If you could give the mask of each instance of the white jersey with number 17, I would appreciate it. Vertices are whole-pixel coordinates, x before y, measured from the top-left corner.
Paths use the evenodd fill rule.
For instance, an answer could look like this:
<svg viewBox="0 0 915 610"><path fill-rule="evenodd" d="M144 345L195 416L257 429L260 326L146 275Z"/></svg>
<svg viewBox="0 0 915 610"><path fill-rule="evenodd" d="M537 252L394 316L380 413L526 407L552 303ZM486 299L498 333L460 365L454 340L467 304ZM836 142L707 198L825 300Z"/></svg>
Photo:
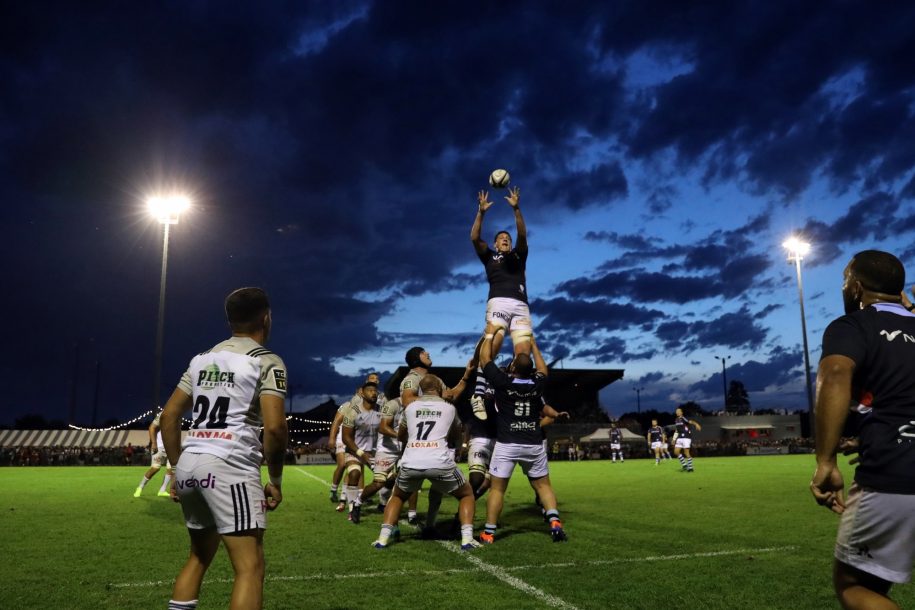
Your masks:
<svg viewBox="0 0 915 610"><path fill-rule="evenodd" d="M405 407L401 425L407 428L408 437L402 459L400 463L402 467L420 470L439 468L455 468L454 450L448 446L448 435L457 416L454 406L437 396L424 396Z"/></svg>
<svg viewBox="0 0 915 610"><path fill-rule="evenodd" d="M177 387L193 398L193 423L184 440L183 450L188 452L211 454L238 465L260 467L263 455L259 429L263 426L259 399L261 395L268 394L285 398L287 383L285 365L280 358L250 338L244 337L233 337L194 357Z"/></svg>

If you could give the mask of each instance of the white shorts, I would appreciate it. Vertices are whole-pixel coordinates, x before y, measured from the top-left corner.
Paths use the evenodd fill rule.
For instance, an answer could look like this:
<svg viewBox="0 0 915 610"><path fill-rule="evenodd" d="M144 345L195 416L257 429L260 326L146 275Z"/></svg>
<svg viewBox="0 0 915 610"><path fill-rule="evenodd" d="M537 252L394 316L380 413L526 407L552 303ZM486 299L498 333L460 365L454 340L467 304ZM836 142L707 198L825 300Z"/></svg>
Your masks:
<svg viewBox="0 0 915 610"><path fill-rule="evenodd" d="M611 443L610 447L612 451L613 450L621 450L621 444L619 443Z"/></svg>
<svg viewBox="0 0 915 610"><path fill-rule="evenodd" d="M909 581L915 558L915 546L911 542L915 537L915 495L884 493L862 488L854 483L849 491L845 510L841 517L835 549L835 558L839 561L890 582L902 584Z"/></svg>
<svg viewBox="0 0 915 610"><path fill-rule="evenodd" d="M528 304L516 299L498 297L487 300L486 322L490 322L497 326L505 328L510 332L518 330L523 330L530 331L532 326Z"/></svg>
<svg viewBox="0 0 915 610"><path fill-rule="evenodd" d="M676 438L675 447L678 448L684 448L689 449L691 446L691 438L681 438Z"/></svg>
<svg viewBox="0 0 915 610"><path fill-rule="evenodd" d="M260 476L260 468L243 468L226 463L223 459L209 454L198 454L185 451L181 454L175 473L175 486L183 511L187 528L192 529L215 528L221 534L241 532L253 529L266 529L266 501Z"/></svg>
<svg viewBox="0 0 915 610"><path fill-rule="evenodd" d="M342 432L338 432L335 442L335 454L342 454L346 452L346 447L343 441L342 436Z"/></svg>
<svg viewBox="0 0 915 610"><path fill-rule="evenodd" d="M475 437L470 439L468 450L468 464L470 472L477 472L486 473L489 467L495 443L495 439L482 437Z"/></svg>
<svg viewBox="0 0 915 610"><path fill-rule="evenodd" d="M160 468L164 465L169 470L173 468L168 460L167 455L165 449L160 447L158 451L151 456L151 468Z"/></svg>
<svg viewBox="0 0 915 610"><path fill-rule="evenodd" d="M379 450L375 455L372 465L373 472L375 481L384 482L393 476L396 471L397 460L398 456L394 454Z"/></svg>
<svg viewBox="0 0 915 610"><path fill-rule="evenodd" d="M660 441L655 441L650 444L652 450L662 449L664 447L664 443Z"/></svg>
<svg viewBox="0 0 915 610"><path fill-rule="evenodd" d="M532 445L501 443L496 441L489 467L491 475L500 478L510 478L516 464L520 465L524 474L531 479L537 479L549 474L546 453L542 444Z"/></svg>
<svg viewBox="0 0 915 610"><path fill-rule="evenodd" d="M406 493L410 494L421 489L424 480L429 480L432 489L444 494L450 494L459 489L467 482L460 469L456 466L452 468L419 470L403 467L399 469L396 480L396 486Z"/></svg>

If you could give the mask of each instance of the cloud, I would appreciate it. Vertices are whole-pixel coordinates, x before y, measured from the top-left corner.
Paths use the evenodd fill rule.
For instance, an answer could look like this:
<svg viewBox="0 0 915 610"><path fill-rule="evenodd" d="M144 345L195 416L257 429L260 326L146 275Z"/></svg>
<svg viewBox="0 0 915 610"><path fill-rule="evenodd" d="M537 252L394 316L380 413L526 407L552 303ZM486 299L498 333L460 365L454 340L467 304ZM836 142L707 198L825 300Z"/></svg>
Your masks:
<svg viewBox="0 0 915 610"><path fill-rule="evenodd" d="M655 333L663 343L665 348L686 351L722 346L723 347L752 349L760 347L767 337L767 330L753 322L755 318L745 305L737 312L724 314L712 320L698 320L694 322L672 321L659 324Z"/></svg>
<svg viewBox="0 0 915 610"><path fill-rule="evenodd" d="M766 355L766 360L752 359L739 364L730 364L727 369L727 377L729 381L741 381L750 393L763 391L768 388L793 384L803 379L803 358L800 352L776 348ZM715 396L721 394L723 386L721 373L719 372L689 386L689 392L699 392L706 396ZM750 397L752 403L753 398L752 393Z"/></svg>

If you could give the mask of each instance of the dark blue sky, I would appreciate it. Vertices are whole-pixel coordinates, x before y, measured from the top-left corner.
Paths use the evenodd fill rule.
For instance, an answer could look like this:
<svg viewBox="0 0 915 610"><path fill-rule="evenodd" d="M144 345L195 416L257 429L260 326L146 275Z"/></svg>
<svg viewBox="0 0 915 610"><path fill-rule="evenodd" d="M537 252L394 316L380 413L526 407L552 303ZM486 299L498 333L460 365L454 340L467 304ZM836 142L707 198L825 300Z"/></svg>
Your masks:
<svg viewBox="0 0 915 610"><path fill-rule="evenodd" d="M800 230L814 245L804 267L812 361L817 361L822 330L841 310L840 271L854 251L870 248L888 249L915 266L915 62L915 9L898 4L763 2L635 2L605 3L418 2L73 4L23 3L9 7L0 28L0 176L7 294L2 310L16 332L2 359L2 422L29 412L66 420L74 371L78 371L77 423L88 424L92 409L96 362L100 363L99 420L131 417L150 408L162 229L145 214L144 198L171 188L190 193L195 203L172 232L165 332L164 397L192 356L223 338L222 299L234 287L260 284L272 295L275 317L274 348L288 363L296 410L350 392L361 370L394 370L411 344L428 346L437 364L461 364L482 326L486 289L468 237L478 191L494 167L510 169L530 231L529 289L535 326L550 359L562 357L564 366L625 368L626 377L601 395L606 408L617 414L634 407L633 385L645 386L641 406L668 409L689 398L712 408L722 401L719 356L730 356L728 378L744 380L754 406L805 406L796 282L780 244L789 233ZM497 206L486 218L485 237L512 225L510 209L496 193Z"/></svg>

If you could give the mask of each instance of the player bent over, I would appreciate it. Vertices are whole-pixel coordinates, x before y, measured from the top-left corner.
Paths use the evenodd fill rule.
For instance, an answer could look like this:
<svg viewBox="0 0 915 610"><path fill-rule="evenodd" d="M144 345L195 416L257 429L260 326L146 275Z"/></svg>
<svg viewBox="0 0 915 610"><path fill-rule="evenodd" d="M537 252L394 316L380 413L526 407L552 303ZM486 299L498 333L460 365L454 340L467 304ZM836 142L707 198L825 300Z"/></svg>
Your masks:
<svg viewBox="0 0 915 610"><path fill-rule="evenodd" d="M144 475L134 493L134 497L140 497L144 488L155 474L165 465L166 471L162 484L157 495L161 497L169 497L169 484L173 476L173 469L172 464L168 460L162 440L160 427L161 411L154 419L149 427L149 431L151 447L151 465Z"/></svg>
<svg viewBox="0 0 915 610"><path fill-rule="evenodd" d="M287 382L285 365L279 357L263 347L270 335L271 315L267 294L259 288L243 288L230 293L225 302L225 311L233 336L193 358L161 414L162 435L168 458L177 465L171 493L181 504L190 537L190 555L176 580L169 609L196 609L202 580L221 542L227 549L235 574L230 608L262 608L265 566L263 544L267 511L274 510L282 500L282 474L288 434L284 410ZM193 406L193 423L182 444L180 433L180 418ZM261 461L267 462L270 483L261 483ZM263 425L263 443L258 439Z"/></svg>
<svg viewBox="0 0 915 610"><path fill-rule="evenodd" d="M480 545L473 539L473 524L475 505L473 490L454 461L454 450L461 437L460 426L455 407L443 398L447 390L441 378L427 373L419 382L420 397L412 401L404 408L404 414L399 430L399 438L404 444L404 450L391 499L386 507L383 524L378 539L373 543L376 548L385 548L394 534L403 503L414 492L420 489L425 479L429 480L433 491L450 494L459 500L459 517L461 525L461 550L470 550Z"/></svg>
<svg viewBox="0 0 915 610"><path fill-rule="evenodd" d="M495 391L497 415L497 439L490 464L491 485L487 502L487 518L484 531L480 536L481 542L493 544L498 520L503 507L505 489L516 464L520 464L541 502L550 526L550 531L554 542L566 541L567 537L560 522L556 498L550 482L546 453L540 429L540 420L547 373L547 367L533 337L531 343L533 357L523 353L516 355L510 368L511 376L501 371L492 360L492 340L497 326L488 323L480 354L483 371Z"/></svg>
<svg viewBox="0 0 915 610"><path fill-rule="evenodd" d="M685 418L682 409L677 408L675 412L676 417L675 422L677 431L675 434L675 448L674 452L681 464L681 470L688 472L693 472L693 461L690 454L691 440L691 430L690 426L694 426L697 431L701 431L701 425L693 420ZM681 452L685 453L685 457Z"/></svg>

